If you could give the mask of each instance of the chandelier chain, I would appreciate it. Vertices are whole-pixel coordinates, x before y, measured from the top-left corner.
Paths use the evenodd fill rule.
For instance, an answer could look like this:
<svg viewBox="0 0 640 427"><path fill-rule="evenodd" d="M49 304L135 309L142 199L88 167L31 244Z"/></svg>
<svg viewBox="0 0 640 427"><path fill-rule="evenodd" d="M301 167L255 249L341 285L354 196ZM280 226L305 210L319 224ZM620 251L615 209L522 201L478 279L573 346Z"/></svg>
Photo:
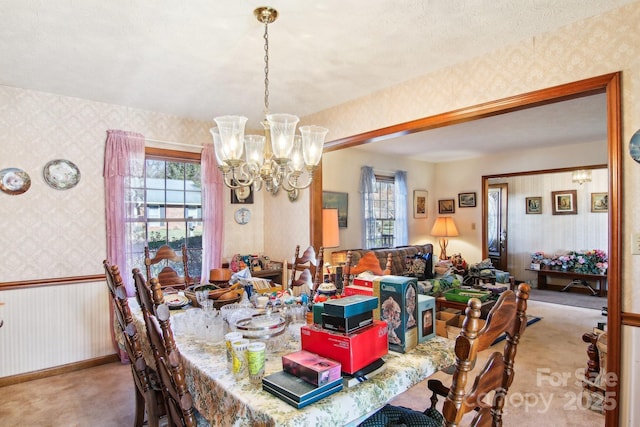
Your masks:
<svg viewBox="0 0 640 427"><path fill-rule="evenodd" d="M268 26L268 22L265 22L265 29L263 38L265 42L264 47L265 54L264 57L265 65L264 70L265 74L264 85L265 83L264 100L264 105L265 109L264 113L266 116L269 112L269 47Z"/></svg>

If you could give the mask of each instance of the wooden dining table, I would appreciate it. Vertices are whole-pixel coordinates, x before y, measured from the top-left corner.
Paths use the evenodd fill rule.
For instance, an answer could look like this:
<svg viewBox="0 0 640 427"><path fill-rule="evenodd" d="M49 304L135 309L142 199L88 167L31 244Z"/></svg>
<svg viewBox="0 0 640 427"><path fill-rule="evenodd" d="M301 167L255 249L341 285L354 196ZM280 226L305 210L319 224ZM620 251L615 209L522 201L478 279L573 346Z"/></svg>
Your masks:
<svg viewBox="0 0 640 427"><path fill-rule="evenodd" d="M213 426L296 426L315 427L356 426L395 397L441 369L454 364L453 340L437 336L406 353L389 352L384 358L386 369L375 377L331 395L301 409L296 409L266 391L259 385L251 384L248 377L236 381L227 362L224 340L204 339L195 335L175 332L175 340L181 354L188 388L197 410ZM268 340L268 350L265 371L266 375L282 370L282 355L300 350L300 343L291 335L285 333L276 340ZM133 297L128 301L140 331L144 331L144 322L137 300ZM146 334L141 333L144 355L151 366L155 365ZM180 310L172 310L172 317L180 314Z"/></svg>

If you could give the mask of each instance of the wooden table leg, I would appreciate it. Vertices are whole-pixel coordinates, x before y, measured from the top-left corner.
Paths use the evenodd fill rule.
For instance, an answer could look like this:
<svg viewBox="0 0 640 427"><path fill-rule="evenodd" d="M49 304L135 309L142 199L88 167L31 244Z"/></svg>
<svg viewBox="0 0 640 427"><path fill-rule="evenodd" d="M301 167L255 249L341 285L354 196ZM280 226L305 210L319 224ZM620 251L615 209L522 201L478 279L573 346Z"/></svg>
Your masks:
<svg viewBox="0 0 640 427"><path fill-rule="evenodd" d="M538 289L540 289L542 290L547 288L547 280L546 275L542 272L539 271L538 274L538 284L537 282Z"/></svg>

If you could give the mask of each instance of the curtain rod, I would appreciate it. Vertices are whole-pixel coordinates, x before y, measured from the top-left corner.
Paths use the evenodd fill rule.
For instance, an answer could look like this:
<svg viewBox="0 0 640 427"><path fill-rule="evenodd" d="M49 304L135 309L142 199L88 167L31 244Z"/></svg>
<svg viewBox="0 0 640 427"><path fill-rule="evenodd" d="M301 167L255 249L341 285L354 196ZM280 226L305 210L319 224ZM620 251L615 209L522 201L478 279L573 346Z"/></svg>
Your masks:
<svg viewBox="0 0 640 427"><path fill-rule="evenodd" d="M171 145L182 146L194 148L202 148L206 145L204 144L190 144L172 141L161 140L152 138L149 138L145 137L145 141Z"/></svg>

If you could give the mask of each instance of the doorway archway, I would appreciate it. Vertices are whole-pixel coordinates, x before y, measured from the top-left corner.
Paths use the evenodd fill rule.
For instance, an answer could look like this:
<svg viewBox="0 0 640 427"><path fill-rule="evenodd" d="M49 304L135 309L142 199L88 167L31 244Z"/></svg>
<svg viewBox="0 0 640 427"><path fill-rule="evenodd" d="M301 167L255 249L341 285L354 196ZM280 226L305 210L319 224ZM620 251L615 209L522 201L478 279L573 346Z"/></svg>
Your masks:
<svg viewBox="0 0 640 427"><path fill-rule="evenodd" d="M561 85L464 108L395 125L332 141L325 145L325 153L368 143L378 138L398 136L483 118L537 106L599 93L605 93L607 101L607 120L608 126L607 141L609 180L609 219L610 239L608 251L609 257L608 339L607 370L620 378L621 356L621 245L622 183L621 160L622 156L621 131L621 77L619 72ZM322 175L321 168L312 185L310 197L310 240L312 245L319 247L322 243ZM619 404L615 404L614 409L606 412L605 418L607 426L616 426L619 422ZM620 393L620 384L616 383L609 386L607 390L618 401ZM487 204L486 195L486 188L483 188L483 204ZM483 232L482 243L488 238ZM486 217L481 220L486 224Z"/></svg>

